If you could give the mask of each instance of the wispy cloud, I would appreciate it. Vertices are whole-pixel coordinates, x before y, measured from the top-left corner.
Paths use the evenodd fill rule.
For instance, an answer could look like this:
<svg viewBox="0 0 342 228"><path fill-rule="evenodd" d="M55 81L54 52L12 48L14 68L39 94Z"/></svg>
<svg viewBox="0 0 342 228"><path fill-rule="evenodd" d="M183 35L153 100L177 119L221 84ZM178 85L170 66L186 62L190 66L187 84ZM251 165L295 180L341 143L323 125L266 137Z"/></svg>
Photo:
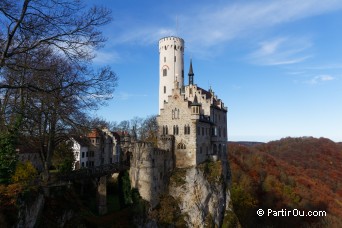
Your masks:
<svg viewBox="0 0 342 228"><path fill-rule="evenodd" d="M313 56L305 53L305 51L311 46L311 42L307 39L299 38L288 38L282 37L278 38L272 40L266 41L260 43L258 49L249 55L248 57L250 61L256 64L263 65L284 65L298 63L303 61Z"/></svg>
<svg viewBox="0 0 342 228"><path fill-rule="evenodd" d="M101 64L106 64L117 63L120 59L119 54L117 52L113 51L109 52L103 51L95 51L95 58L93 59L94 63Z"/></svg>
<svg viewBox="0 0 342 228"><path fill-rule="evenodd" d="M316 84L327 81L331 81L335 79L335 78L330 75L319 75L314 77L311 79L312 80L306 81L306 83L311 84Z"/></svg>
<svg viewBox="0 0 342 228"><path fill-rule="evenodd" d="M135 94L124 92L119 92L113 95L114 99L121 100L126 100L134 98L134 99L138 97L146 97L149 95L145 94Z"/></svg>
<svg viewBox="0 0 342 228"><path fill-rule="evenodd" d="M243 37L247 35L252 36L257 32L263 29L282 24L342 9L342 1L338 0L303 0L299 1L295 0L285 0L277 1L265 0L263 1L226 1L211 3L205 2L205 4L199 3L190 7L183 7L187 10L183 12L176 7L180 26L179 33L187 42L189 51L193 53L204 52L211 53L214 46L217 50L221 50L223 45L228 41ZM155 43L161 36L175 35L176 32L173 26L165 26L164 22L156 21L146 21L145 24L137 23L131 26L127 26L128 29L124 31L114 42L136 42L146 44ZM302 58L298 58L291 61L278 62L281 64L302 61ZM265 51L272 51L278 44L273 42L274 47L270 44ZM156 23L164 23L162 27ZM168 24L175 24L175 21L173 21ZM168 14L173 13L168 11ZM278 42L283 42L279 39Z"/></svg>

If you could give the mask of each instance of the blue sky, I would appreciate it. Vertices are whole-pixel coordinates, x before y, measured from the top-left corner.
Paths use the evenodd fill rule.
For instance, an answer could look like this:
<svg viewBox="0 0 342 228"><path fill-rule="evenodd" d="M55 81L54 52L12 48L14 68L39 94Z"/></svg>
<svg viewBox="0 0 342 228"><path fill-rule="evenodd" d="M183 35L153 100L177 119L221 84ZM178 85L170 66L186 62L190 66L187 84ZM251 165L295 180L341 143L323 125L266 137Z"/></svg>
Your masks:
<svg viewBox="0 0 342 228"><path fill-rule="evenodd" d="M185 41L185 72L188 71L190 57L192 58L195 76L195 84L207 89L211 85L216 94L223 100L228 108L228 128L229 140L244 140L267 141L274 140L289 136L295 137L302 136L327 137L335 141L342 141L342 14L342 0L321 0L233 1L182 0L166 1L143 1L133 0L119 1L103 0L99 1L87 0L88 5L96 4L111 8L113 13L113 21L101 29L108 40L104 48L96 51L97 56L94 60L95 66L110 65L119 77L119 84L109 104L97 111L97 115L111 121L129 120L135 116L144 117L158 113L158 40L163 37L172 35L182 37Z"/></svg>

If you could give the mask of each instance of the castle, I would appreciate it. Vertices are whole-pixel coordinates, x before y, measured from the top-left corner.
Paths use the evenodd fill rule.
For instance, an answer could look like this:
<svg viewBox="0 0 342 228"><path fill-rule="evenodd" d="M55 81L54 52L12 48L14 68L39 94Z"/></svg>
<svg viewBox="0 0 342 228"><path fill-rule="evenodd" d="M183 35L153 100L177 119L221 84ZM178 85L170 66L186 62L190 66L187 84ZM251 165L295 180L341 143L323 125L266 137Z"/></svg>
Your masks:
<svg viewBox="0 0 342 228"><path fill-rule="evenodd" d="M214 93L212 89L206 90L196 85L194 81L194 72L191 60L188 75L189 80L187 85L184 84L184 39L172 36L160 39L159 44L159 113L157 120L159 128L157 146L151 143L137 142L131 144L130 150L132 153L130 168L131 186L139 189L141 196L153 205L158 204L158 195L164 191L169 177L175 168L183 168L195 166L209 159L222 159L226 160L227 128L227 109L222 101Z"/></svg>
<svg viewBox="0 0 342 228"><path fill-rule="evenodd" d="M94 129L87 137L75 139L74 150L78 167L91 167L111 163L125 162L130 165L130 171L131 186L139 189L140 195L154 206L159 202L158 196L165 191L171 174L174 169L192 167L209 160L227 160L227 109L221 99L216 96L211 88L207 91L195 84L192 61L190 61L187 86L184 82L184 39L172 36L159 39L159 113L157 117L158 133L157 143L137 141L135 137L128 134L111 132L107 129L99 130Z"/></svg>

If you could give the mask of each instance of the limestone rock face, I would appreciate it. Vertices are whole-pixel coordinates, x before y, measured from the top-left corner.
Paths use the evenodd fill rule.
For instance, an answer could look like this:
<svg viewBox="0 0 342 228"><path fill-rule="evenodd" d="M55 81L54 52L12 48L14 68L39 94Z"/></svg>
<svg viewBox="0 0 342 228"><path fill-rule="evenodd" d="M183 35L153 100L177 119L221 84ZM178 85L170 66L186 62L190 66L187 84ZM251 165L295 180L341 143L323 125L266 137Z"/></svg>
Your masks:
<svg viewBox="0 0 342 228"><path fill-rule="evenodd" d="M228 187L227 188L229 179L224 175L220 175L223 167L221 162L209 162L196 167L192 167L181 171L176 171L175 176L170 178L169 193L177 202L182 214L184 215L184 219L188 227L205 227L213 225L220 227L222 226L223 218L230 201L230 193Z"/></svg>

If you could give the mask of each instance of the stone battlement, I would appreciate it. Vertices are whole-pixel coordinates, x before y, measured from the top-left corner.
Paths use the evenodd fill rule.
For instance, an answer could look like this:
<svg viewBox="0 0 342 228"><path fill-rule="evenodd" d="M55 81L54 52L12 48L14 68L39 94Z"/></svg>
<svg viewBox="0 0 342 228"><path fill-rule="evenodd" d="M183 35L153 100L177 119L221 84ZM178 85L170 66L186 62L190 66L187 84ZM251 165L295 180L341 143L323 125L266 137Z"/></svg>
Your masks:
<svg viewBox="0 0 342 228"><path fill-rule="evenodd" d="M164 50L169 50L167 49L172 48L176 51L183 51L184 49L184 40L182 38L176 37L166 37L159 40L159 51Z"/></svg>

